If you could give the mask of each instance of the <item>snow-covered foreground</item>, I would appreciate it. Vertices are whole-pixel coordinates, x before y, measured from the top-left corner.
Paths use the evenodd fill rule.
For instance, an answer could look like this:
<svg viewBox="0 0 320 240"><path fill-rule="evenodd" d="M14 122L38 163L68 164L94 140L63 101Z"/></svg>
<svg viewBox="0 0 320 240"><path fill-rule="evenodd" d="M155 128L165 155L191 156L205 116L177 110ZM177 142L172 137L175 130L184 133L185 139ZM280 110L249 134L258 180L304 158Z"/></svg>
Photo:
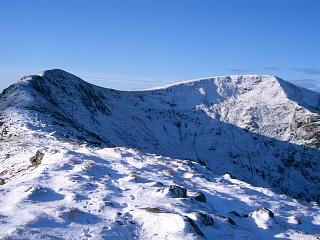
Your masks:
<svg viewBox="0 0 320 240"><path fill-rule="evenodd" d="M13 140L2 143L6 157L1 159L0 170L3 179L7 179L6 183L0 187L0 236L4 239L216 239L220 238L229 239L318 239L320 232L320 208L314 203L300 203L284 195L279 195L267 189L256 187L233 178L229 175L218 176L200 164L189 160L174 159L141 152L137 149L123 148L96 148L81 144L59 141L53 137L36 130L32 131L21 126L20 132ZM40 164L32 166L29 160L38 150L45 154ZM12 141L17 143L12 147Z"/></svg>

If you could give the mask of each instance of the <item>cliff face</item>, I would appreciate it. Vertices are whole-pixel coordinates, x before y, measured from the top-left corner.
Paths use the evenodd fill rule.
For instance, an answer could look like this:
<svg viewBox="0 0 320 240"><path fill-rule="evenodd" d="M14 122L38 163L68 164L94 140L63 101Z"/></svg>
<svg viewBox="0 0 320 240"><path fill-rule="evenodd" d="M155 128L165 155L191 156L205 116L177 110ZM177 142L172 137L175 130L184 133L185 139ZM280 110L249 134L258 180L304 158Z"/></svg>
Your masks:
<svg viewBox="0 0 320 240"><path fill-rule="evenodd" d="M201 163L219 174L228 173L237 178L259 186L269 186L279 192L303 199L320 201L320 154L319 149L320 143L319 94L293 85L276 77L258 75L217 77L180 83L165 87L151 90L126 92L94 86L73 75L61 70L50 70L37 75L25 77L16 84L9 87L0 95L0 107L3 117L2 131L9 132L14 123L8 126L10 116L14 113L28 128L46 132L61 140L84 142L97 146L111 146L137 148L149 153L158 154L172 158L187 159ZM11 135L7 132L4 136Z"/></svg>

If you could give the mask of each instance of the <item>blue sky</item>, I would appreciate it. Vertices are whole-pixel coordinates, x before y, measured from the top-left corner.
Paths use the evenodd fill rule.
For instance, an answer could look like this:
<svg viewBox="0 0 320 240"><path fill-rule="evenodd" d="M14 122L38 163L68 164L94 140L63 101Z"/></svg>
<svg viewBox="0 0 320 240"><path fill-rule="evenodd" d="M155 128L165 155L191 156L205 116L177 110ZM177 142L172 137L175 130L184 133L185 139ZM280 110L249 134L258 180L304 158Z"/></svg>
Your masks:
<svg viewBox="0 0 320 240"><path fill-rule="evenodd" d="M184 0L100 0L51 0L0 0L0 90L23 76L39 72L46 69L61 68L79 76L87 81L101 86L127 90L151 87L179 81L210 76L236 74L273 74L307 87L320 89L320 1L316 0Z"/></svg>

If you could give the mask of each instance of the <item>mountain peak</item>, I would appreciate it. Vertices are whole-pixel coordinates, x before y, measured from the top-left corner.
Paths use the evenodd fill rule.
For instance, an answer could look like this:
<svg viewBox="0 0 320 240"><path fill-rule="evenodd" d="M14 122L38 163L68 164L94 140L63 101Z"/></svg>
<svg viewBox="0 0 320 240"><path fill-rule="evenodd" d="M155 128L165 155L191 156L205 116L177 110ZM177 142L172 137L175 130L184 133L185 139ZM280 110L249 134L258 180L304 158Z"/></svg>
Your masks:
<svg viewBox="0 0 320 240"><path fill-rule="evenodd" d="M78 78L78 77L62 69L48 69L50 70L46 70L39 73L38 75L43 77L52 78L57 78L61 77L70 78L74 78L74 77Z"/></svg>
<svg viewBox="0 0 320 240"><path fill-rule="evenodd" d="M60 69L51 69L40 72L38 74L26 76L20 79L20 82L37 82L42 81L45 79L53 83L55 83L55 85L60 84L64 84L80 82L84 82L83 80L76 76L64 70Z"/></svg>

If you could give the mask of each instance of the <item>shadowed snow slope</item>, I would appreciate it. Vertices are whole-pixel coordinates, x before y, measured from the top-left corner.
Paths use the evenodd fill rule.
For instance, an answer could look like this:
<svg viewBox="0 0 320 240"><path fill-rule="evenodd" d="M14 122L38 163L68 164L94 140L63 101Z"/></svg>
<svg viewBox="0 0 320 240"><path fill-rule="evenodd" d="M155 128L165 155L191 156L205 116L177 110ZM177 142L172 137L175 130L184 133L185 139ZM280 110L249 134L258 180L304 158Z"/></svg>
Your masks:
<svg viewBox="0 0 320 240"><path fill-rule="evenodd" d="M214 239L223 237L227 239L270 239L274 238L311 239L319 235L320 217L319 213L320 189L319 149L320 143L319 94L293 85L276 77L255 75L217 77L180 83L152 90L136 91L121 91L94 86L67 72L55 69L23 78L17 83L4 90L0 96L0 238L11 239Z"/></svg>

